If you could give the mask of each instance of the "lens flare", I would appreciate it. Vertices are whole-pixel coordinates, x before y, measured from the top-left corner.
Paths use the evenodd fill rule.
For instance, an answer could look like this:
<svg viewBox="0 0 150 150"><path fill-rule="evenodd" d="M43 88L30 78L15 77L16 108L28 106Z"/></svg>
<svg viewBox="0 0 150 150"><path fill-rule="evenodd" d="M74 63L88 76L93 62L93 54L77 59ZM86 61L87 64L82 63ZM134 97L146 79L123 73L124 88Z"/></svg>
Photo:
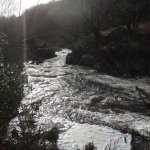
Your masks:
<svg viewBox="0 0 150 150"><path fill-rule="evenodd" d="M26 33L27 35L26 28L26 13L24 13L23 16L23 60L25 64L27 61L27 41L26 36L27 38Z"/></svg>

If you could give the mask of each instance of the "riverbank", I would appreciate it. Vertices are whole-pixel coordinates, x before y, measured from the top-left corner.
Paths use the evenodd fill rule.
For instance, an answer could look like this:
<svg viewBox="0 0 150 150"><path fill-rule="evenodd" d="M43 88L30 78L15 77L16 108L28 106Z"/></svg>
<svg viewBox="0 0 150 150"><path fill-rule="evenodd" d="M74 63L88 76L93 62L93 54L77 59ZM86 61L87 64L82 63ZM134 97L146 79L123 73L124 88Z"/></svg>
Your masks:
<svg viewBox="0 0 150 150"><path fill-rule="evenodd" d="M117 27L119 28L114 28L110 33L106 34L107 33L102 33L100 38L98 42L91 36L83 39L80 39L76 42L71 45L70 48L73 51L66 58L66 62L67 64L76 65L87 66L91 68L95 69L100 73L102 73L120 77L124 77L128 78L135 77L143 75L150 75L150 56L150 43L149 45L150 33L148 32L146 33L141 31L140 29L136 31L132 31L132 37L130 37L129 33L126 28L121 27Z"/></svg>
<svg viewBox="0 0 150 150"><path fill-rule="evenodd" d="M66 57L71 51L67 50L63 50L56 53L57 57L47 60L40 64L27 64L26 68L26 72L28 76L29 85L32 89L29 93L23 100L22 103L28 106L36 104L40 104L37 111L35 111L34 119L36 120L37 127L42 127L46 129L50 129L52 125L57 124L60 130L61 146L65 146L66 145L70 146L73 141L78 139L67 140L73 136L70 135L85 126L86 132L80 132L85 136L83 137L91 140L89 142L95 141L95 145L97 140L98 139L90 137L91 133L87 132L88 130L92 132L92 136L96 134L96 130L91 128L95 128L102 130L101 134L105 133L103 129L108 127L105 126L110 126L106 136L110 137L110 140L95 146L105 145L103 147L107 146L110 142L112 138L112 140L117 138L117 134L119 131L111 129L111 127L119 130L125 134L119 133L123 138L127 133L136 133L132 142L138 147L142 146L148 143L145 137L149 135L149 127L150 123L149 112L148 114L149 109L144 107L143 101L140 98L135 88L137 86L147 89L150 88L150 78L132 79L124 79L100 74L96 71L86 67L74 66L65 64ZM109 132L110 130L115 133L113 138ZM76 143L78 144L73 146L77 147L82 143L78 142ZM125 145L129 143L125 143L121 145ZM130 144L130 137L128 141ZM65 127L65 126L67 126L67 131ZM85 140L86 142L89 140Z"/></svg>

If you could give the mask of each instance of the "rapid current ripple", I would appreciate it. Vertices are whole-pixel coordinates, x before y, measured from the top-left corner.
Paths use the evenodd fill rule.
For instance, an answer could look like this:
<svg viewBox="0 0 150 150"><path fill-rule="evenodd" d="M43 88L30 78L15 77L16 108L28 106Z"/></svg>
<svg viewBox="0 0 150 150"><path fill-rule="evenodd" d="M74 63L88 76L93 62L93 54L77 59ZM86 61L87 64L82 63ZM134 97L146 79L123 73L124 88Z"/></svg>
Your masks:
<svg viewBox="0 0 150 150"><path fill-rule="evenodd" d="M150 131L150 121L149 112L145 108L143 103L135 89L135 85L149 90L150 86L150 78L128 79L123 79L101 74L93 70L86 67L66 65L66 55L72 51L64 49L62 51L56 52L57 57L47 60L40 64L34 64L28 63L26 66L26 73L28 77L28 86L30 87L30 91L23 100L22 103L30 105L37 103L40 104L39 108L36 112L35 117L38 126L42 127L46 130L50 129L56 123L60 131L58 143L58 148L61 150L71 150L82 149L89 142L93 141L98 150L104 150L107 145L118 150L130 150L131 146L131 135L127 133L125 134L120 131L135 131L142 135L149 135Z"/></svg>

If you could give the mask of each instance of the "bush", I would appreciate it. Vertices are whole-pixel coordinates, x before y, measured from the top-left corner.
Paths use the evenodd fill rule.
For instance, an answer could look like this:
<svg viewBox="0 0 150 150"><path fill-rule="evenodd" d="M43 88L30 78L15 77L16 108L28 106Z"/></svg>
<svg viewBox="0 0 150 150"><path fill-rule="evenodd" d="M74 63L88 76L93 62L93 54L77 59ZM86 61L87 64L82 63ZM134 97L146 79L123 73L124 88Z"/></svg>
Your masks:
<svg viewBox="0 0 150 150"><path fill-rule="evenodd" d="M130 38L129 40L129 34L127 29L122 27L120 27L115 29L108 35L107 40L113 42L111 41L116 42L115 44L119 42L125 42L125 43L129 42Z"/></svg>
<svg viewBox="0 0 150 150"><path fill-rule="evenodd" d="M23 79L21 75L21 70L15 65L5 64L5 62L3 60L3 50L4 50L7 43L6 38L7 37L3 34L0 34L0 105L0 134L1 132L0 139L0 144L1 144L3 140L7 130L7 125L11 119L17 115L18 109L18 108L23 97Z"/></svg>
<svg viewBox="0 0 150 150"><path fill-rule="evenodd" d="M69 64L78 65L93 66L94 60L92 56L95 54L96 50L96 42L93 35L87 35L89 36L85 37L78 39L79 40L71 44L72 45L68 48L72 50L72 53L69 53L66 58L66 63Z"/></svg>
<svg viewBox="0 0 150 150"><path fill-rule="evenodd" d="M57 146L58 134L59 132L57 127L55 126L48 131L43 131L41 128L37 129L35 123L36 123L34 119L34 110L23 104L20 106L23 106L22 109L23 112L29 112L22 115L21 112L18 116L19 120L19 126L18 124L19 129L18 131L15 127L11 132L11 135L5 140L4 145L5 149L25 150L47 150L57 150Z"/></svg>
<svg viewBox="0 0 150 150"><path fill-rule="evenodd" d="M21 100L23 97L23 77L22 79L21 74L17 66L15 65L5 65L1 68L0 73L0 79L1 77L0 84L0 100L1 104L0 107L1 113L0 111L1 116L5 117L6 115L8 121L17 114L17 109L19 105Z"/></svg>

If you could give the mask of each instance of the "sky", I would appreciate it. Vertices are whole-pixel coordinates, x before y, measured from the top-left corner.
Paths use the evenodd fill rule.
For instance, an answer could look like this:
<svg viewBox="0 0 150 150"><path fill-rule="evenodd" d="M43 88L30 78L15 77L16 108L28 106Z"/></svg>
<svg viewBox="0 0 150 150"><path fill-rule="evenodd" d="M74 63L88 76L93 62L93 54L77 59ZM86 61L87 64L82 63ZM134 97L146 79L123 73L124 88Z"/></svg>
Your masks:
<svg viewBox="0 0 150 150"><path fill-rule="evenodd" d="M42 3L48 3L49 1L53 1L51 0L21 0L21 12L22 12L26 9L38 4L39 1L40 5ZM20 4L20 0L15 0L16 4L19 5Z"/></svg>

